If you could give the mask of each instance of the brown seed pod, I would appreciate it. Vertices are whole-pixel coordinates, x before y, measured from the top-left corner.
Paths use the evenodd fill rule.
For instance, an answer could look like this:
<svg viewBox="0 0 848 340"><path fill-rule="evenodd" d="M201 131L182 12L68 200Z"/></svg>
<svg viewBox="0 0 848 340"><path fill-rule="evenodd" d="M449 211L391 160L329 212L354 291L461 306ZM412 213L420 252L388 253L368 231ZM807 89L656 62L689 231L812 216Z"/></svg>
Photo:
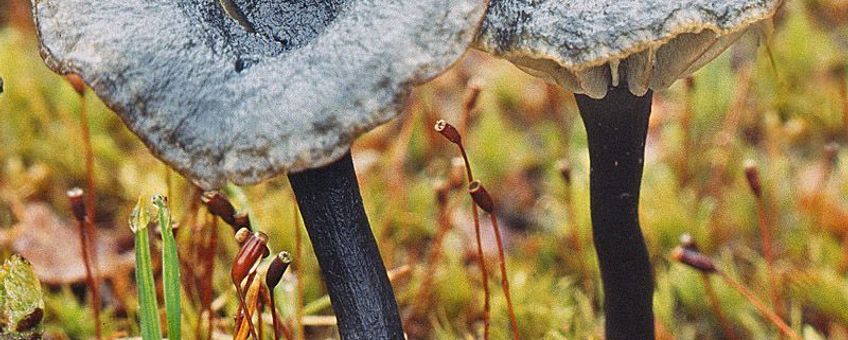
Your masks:
<svg viewBox="0 0 848 340"><path fill-rule="evenodd" d="M66 195L69 199L72 212L77 221L81 222L85 221L87 215L83 195L84 197L84 191L80 188L76 187L67 191Z"/></svg>
<svg viewBox="0 0 848 340"><path fill-rule="evenodd" d="M448 123L444 120L438 120L434 126L434 130L438 132L451 142L458 145L461 144L461 137L459 133L454 126Z"/></svg>
<svg viewBox="0 0 848 340"><path fill-rule="evenodd" d="M268 270L266 274L266 284L269 289L272 290L277 286L292 260L291 255L287 252L283 251L277 254L269 266Z"/></svg>
<svg viewBox="0 0 848 340"><path fill-rule="evenodd" d="M469 184L468 191L471 196L473 200L480 208L488 213L492 213L494 209L494 203L490 195L479 181L475 180Z"/></svg>
<svg viewBox="0 0 848 340"><path fill-rule="evenodd" d="M750 188L754 195L758 197L762 197L762 191L760 178L759 173L756 162L752 160L746 160L744 170Z"/></svg>
<svg viewBox="0 0 848 340"><path fill-rule="evenodd" d="M229 200L221 193L217 191L207 191L201 196L201 200L207 207L210 213L222 219L229 224L235 226L235 220L236 210Z"/></svg>
<svg viewBox="0 0 848 340"><path fill-rule="evenodd" d="M255 232L247 239L237 255L231 268L231 277L234 283L238 286L241 282L248 274L255 264L267 249L267 235L260 232Z"/></svg>
<svg viewBox="0 0 848 340"><path fill-rule="evenodd" d="M711 259L697 251L688 249L678 246L672 252L671 257L678 261L705 273L713 273L718 271Z"/></svg>

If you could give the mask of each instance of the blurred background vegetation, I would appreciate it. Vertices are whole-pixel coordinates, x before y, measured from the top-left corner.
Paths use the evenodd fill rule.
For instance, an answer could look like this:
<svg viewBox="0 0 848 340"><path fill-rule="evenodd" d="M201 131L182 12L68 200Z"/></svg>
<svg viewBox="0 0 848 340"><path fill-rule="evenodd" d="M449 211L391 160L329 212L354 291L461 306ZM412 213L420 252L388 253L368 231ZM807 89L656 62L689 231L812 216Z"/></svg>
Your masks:
<svg viewBox="0 0 848 340"><path fill-rule="evenodd" d="M656 281L655 309L660 339L714 339L726 337L709 302L699 273L669 258L681 234L689 233L718 266L771 304L769 288L779 292L777 311L804 338L848 339L848 126L848 0L807 0L789 1L774 22L774 32L766 37L750 34L701 71L655 96L649 137L640 216L654 266ZM456 150L431 130L436 119L445 119L462 129L474 171L495 197L505 235L508 269L521 333L525 339L602 338L600 282L591 241L588 195L588 161L584 132L571 94L527 75L507 63L473 51L450 71L415 91L401 117L357 140L353 151L366 206L387 267L399 274L393 282L408 332L424 338L457 339L474 337L482 330L482 299L468 198L462 189L450 191L443 206L436 197L438 181L450 181ZM0 260L18 252L31 260L44 287L46 337L79 339L93 336L94 327L87 299L76 231L65 193L71 187L86 185L79 112L81 99L65 79L47 70L40 57L26 1L0 1L0 73L6 90L0 97ZM216 223L198 203L199 191L152 156L115 116L91 93L86 95L95 161L97 243L105 335L137 336L131 232L126 221L138 196L167 193L179 224L177 238L184 267L197 267L206 262L197 251L217 236L212 290L216 334L231 334L237 300L227 274L237 248L230 229ZM237 207L250 210L252 220L269 235L272 249L295 250L296 215L291 191L284 176L264 184L227 190ZM295 309L297 279L303 283L307 338L335 337L329 305L306 237L299 269L287 273L276 293L283 317L291 319ZM716 277L710 282L735 333L742 338L776 339L778 331L738 293ZM745 181L744 163L755 161L762 177L765 215L774 231L775 275L768 274L758 227L757 201ZM201 294L196 285L186 281L183 316L185 337L197 337ZM506 338L510 330L501 288L493 286L493 339ZM440 222L448 227L438 264L426 264ZM469 83L481 84L480 100L470 115L461 114ZM413 303L425 277L431 277L433 296L423 305ZM491 269L497 262L493 236L486 227L483 236ZM197 269L182 275L199 280L210 274ZM559 168L566 163L570 166L570 185Z"/></svg>

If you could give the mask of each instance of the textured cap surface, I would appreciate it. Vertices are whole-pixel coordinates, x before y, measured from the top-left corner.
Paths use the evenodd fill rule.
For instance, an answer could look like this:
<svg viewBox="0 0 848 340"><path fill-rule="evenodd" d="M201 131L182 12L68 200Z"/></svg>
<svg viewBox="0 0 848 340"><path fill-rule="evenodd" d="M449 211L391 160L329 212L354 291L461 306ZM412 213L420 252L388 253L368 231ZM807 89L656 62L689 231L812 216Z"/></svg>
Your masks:
<svg viewBox="0 0 848 340"><path fill-rule="evenodd" d="M154 154L206 189L221 187L229 180L238 184L255 183L281 173L325 165L346 153L355 137L394 117L412 84L424 81L443 71L462 55L476 33L486 5L484 0L364 0L286 1L256 0L33 0L34 14L46 64L59 73L78 73L145 143Z"/></svg>
<svg viewBox="0 0 848 340"><path fill-rule="evenodd" d="M604 98L608 87L626 83L634 94L642 95L649 89L661 89L670 86L678 78L687 76L717 56L755 23L772 16L783 0L677 0L673 1L653 0L593 0L575 1L553 0L492 0L476 43L476 47L507 59L531 74L553 81L572 91L586 94L594 98Z"/></svg>

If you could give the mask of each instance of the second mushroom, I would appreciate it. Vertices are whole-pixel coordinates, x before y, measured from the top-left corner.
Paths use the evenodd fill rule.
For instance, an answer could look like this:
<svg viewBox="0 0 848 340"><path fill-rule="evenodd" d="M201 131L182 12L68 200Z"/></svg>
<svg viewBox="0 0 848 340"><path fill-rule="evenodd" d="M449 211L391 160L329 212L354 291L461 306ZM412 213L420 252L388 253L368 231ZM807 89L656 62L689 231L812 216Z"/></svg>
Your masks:
<svg viewBox="0 0 848 340"><path fill-rule="evenodd" d="M626 1L492 0L476 44L477 48L507 59L527 72L553 82L574 93L587 134L591 168L590 181L590 196L592 231L603 283L606 339L654 339L653 299L654 281L648 252L640 227L638 214L640 189L653 89L666 89L677 79L689 76L717 56L745 33L758 28L758 24L772 17L782 0L736 0Z"/></svg>

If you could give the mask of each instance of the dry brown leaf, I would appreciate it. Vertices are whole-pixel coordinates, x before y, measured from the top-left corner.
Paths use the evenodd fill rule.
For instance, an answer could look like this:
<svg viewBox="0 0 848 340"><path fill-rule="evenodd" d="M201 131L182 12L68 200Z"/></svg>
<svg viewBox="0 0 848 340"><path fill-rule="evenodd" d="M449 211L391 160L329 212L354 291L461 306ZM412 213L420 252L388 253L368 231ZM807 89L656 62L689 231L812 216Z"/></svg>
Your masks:
<svg viewBox="0 0 848 340"><path fill-rule="evenodd" d="M65 284L85 281L86 272L82 258L78 230L75 224L62 219L53 212L49 206L43 203L34 203L25 205L24 214L21 221L8 230L0 230L0 246L19 254L31 262L40 281L46 284ZM110 278L125 274L133 268L134 262L132 253L120 253L116 237L101 230L97 236L97 253L99 273L102 278Z"/></svg>

